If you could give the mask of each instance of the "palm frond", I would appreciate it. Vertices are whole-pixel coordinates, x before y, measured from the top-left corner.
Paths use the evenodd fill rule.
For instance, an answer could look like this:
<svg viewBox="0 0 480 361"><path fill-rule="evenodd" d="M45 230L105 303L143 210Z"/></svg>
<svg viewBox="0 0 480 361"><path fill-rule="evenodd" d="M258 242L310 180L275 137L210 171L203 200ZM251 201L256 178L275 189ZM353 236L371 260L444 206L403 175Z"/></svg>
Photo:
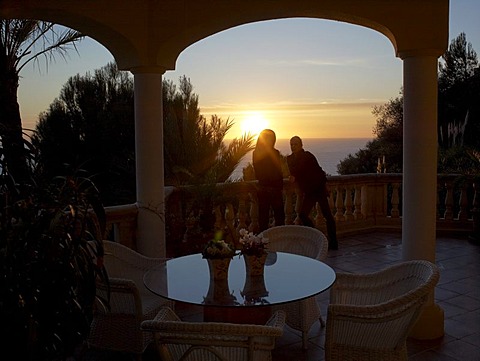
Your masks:
<svg viewBox="0 0 480 361"><path fill-rule="evenodd" d="M249 134L244 134L242 137L233 139L225 150L219 154L215 167L216 175L216 182L225 182L230 176L237 167L245 155L254 149L254 136Z"/></svg>
<svg viewBox="0 0 480 361"><path fill-rule="evenodd" d="M45 65L48 71L48 64L56 59L57 54L61 56L65 61L69 50L74 49L78 54L78 50L76 44L84 38L84 35L77 31L72 29L62 29L55 24L43 22L38 22L37 26L32 32L34 36L26 46L22 53L19 54L18 58L18 72L27 64L32 61L38 63L40 57L45 58ZM35 51L37 46L41 46L39 50Z"/></svg>

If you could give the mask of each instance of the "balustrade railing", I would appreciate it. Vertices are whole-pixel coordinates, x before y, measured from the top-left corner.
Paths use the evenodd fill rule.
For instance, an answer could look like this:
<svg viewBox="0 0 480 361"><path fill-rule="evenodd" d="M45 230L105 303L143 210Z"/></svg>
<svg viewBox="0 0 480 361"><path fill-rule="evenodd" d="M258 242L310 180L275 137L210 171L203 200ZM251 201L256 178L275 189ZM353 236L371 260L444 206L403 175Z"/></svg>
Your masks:
<svg viewBox="0 0 480 361"><path fill-rule="evenodd" d="M169 241L185 243L192 234L217 230L228 230L235 236L240 228L247 228L254 231L258 228L258 210L256 192L256 181L227 183L198 187L188 186L169 189L165 209L165 221ZM339 237L355 233L381 230L400 231L402 216L402 174L383 173L385 174L363 174L340 176L329 176L327 184L330 192L329 203L337 225L337 233ZM438 196L437 207L437 231L452 234L472 232L472 210L475 199L475 189L471 178L459 175L439 175L437 185ZM108 238L112 238L131 247L135 247L135 238L137 207L133 205L106 207L107 214ZM298 223L296 215L300 197L293 185L284 181L284 195L286 224ZM311 215L315 222L317 228L326 232L324 220L319 209L314 209Z"/></svg>

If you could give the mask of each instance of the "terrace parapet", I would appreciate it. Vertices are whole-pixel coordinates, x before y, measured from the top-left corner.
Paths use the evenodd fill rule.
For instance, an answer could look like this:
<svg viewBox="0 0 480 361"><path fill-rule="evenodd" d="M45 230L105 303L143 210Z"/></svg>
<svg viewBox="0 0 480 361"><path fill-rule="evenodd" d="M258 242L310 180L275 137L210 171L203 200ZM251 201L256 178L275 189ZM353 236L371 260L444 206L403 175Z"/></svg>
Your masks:
<svg viewBox="0 0 480 361"><path fill-rule="evenodd" d="M258 228L258 207L256 191L256 181L249 182L230 182L199 187L189 186L175 188L169 187L165 204L165 220L169 241L178 242L186 242L189 235L206 224L210 226L210 231L219 230L229 230L234 238L238 237L238 230L245 228L255 232ZM329 176L327 185L330 192L329 203L337 225L337 233L339 238L353 234L377 231L387 231L400 232L402 220L402 174L386 173ZM447 235L467 235L472 232L473 226L472 211L476 191L472 177L453 174L441 175L437 177L437 196L437 233ZM136 218L138 211L136 204L106 207L108 233L106 238L117 241L135 249ZM297 211L301 197L293 185L285 179L284 186L285 224L298 224ZM326 225L320 211L316 206L311 215L317 228L326 233Z"/></svg>

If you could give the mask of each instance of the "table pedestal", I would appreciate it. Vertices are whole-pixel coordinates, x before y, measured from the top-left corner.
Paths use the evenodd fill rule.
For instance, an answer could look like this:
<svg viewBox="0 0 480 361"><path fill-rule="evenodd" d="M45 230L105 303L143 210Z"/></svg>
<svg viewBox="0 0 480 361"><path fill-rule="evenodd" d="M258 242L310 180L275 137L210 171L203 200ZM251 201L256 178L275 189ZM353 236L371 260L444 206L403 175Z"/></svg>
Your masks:
<svg viewBox="0 0 480 361"><path fill-rule="evenodd" d="M270 306L250 307L225 307L205 306L203 312L205 322L224 322L242 324L255 324L264 325L269 320L272 315L272 309Z"/></svg>

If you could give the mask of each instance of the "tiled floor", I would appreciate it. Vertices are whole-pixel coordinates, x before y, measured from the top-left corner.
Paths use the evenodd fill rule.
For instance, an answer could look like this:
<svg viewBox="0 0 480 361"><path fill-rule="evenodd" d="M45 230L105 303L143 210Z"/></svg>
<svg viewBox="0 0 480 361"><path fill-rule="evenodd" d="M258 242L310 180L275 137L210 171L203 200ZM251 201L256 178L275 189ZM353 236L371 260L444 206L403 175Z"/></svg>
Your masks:
<svg viewBox="0 0 480 361"><path fill-rule="evenodd" d="M436 289L435 295L436 303L445 311L445 334L443 338L433 341L424 342L408 340L409 360L414 361L476 361L480 360L480 246L469 243L467 239L439 237L436 243L436 261L441 271L441 277ZM372 233L341 239L339 251L329 251L327 263L337 271L346 272L369 272L379 270L402 259L401 235L397 234L381 233ZM301 350L301 333L286 327L284 335L278 339L276 348L273 352L273 361L297 361L324 360L324 341L325 331L318 322L310 329L308 350ZM199 309L176 309L183 318L192 320L199 319ZM329 296L328 291L318 296L318 301L325 319ZM151 361L155 359L153 351L148 349L142 359ZM101 357L94 357L95 360L108 360L113 358ZM115 360L125 359L116 355Z"/></svg>
<svg viewBox="0 0 480 361"><path fill-rule="evenodd" d="M465 239L446 238L438 237L436 248L436 263L440 267L441 277L435 292L436 303L443 309L445 314L444 337L438 340L425 342L408 340L409 360L422 361L451 361L455 360L470 361L480 361L480 246L471 244ZM350 237L340 241L340 250L334 252L330 251L326 262L337 271L346 272L357 272L361 273L379 270L402 259L401 238L399 234L376 233ZM299 360L324 360L324 353L323 346L325 333L318 323L311 328L309 350L301 351L301 340L300 333L286 328L284 336L278 340L276 348L273 353L274 361ZM328 292L317 297L324 316L328 303Z"/></svg>

